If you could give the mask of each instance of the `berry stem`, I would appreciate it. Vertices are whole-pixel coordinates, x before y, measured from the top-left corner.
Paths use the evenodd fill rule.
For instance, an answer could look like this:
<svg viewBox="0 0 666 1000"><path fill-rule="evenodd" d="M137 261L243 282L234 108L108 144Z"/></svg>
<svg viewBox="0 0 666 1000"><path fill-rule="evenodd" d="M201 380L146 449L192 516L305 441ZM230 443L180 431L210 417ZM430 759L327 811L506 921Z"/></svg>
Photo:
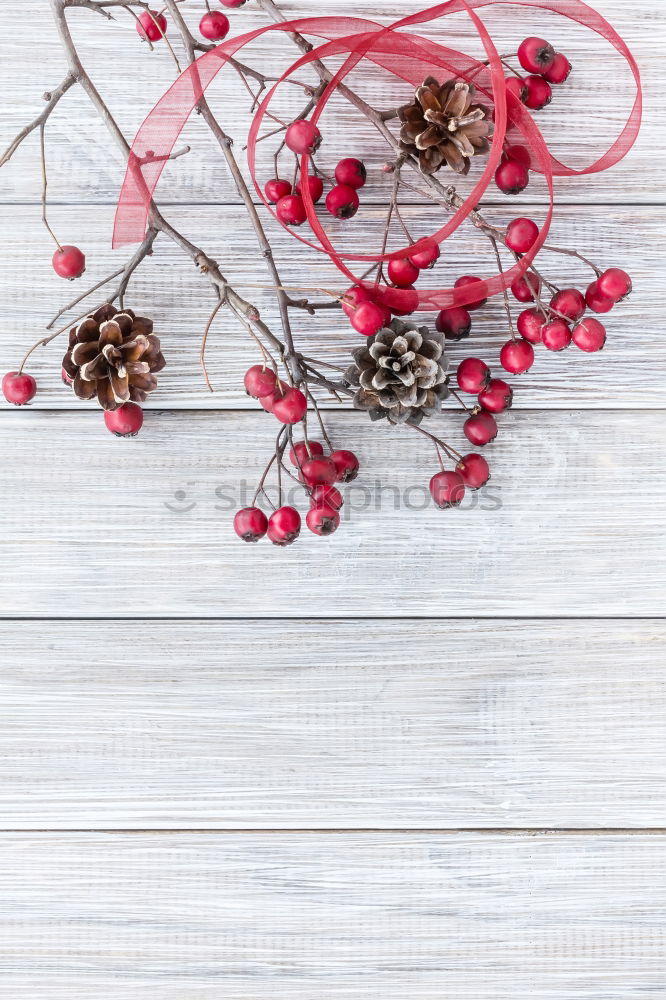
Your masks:
<svg viewBox="0 0 666 1000"><path fill-rule="evenodd" d="M503 297L505 309L508 321L511 337L515 342L516 336L508 294L506 286L503 289ZM487 234L491 242L496 258L500 275L504 278L504 269L502 263L497 240L494 235Z"/></svg>
<svg viewBox="0 0 666 1000"><path fill-rule="evenodd" d="M436 447L441 447L452 460L461 459L462 455L445 442L430 432L426 430L419 425L415 424L410 421L406 421L407 425L430 439L434 443Z"/></svg>
<svg viewBox="0 0 666 1000"><path fill-rule="evenodd" d="M213 309L206 324L203 335L200 350L199 358L206 386L212 394L214 391L210 381L205 361L205 352L209 332L216 316L224 304L224 300L221 296Z"/></svg>
<svg viewBox="0 0 666 1000"><path fill-rule="evenodd" d="M461 406L465 412L473 414L474 410L467 406L461 397L458 392L451 387L449 387L449 391L455 398Z"/></svg>
<svg viewBox="0 0 666 1000"><path fill-rule="evenodd" d="M591 268L599 278L603 272L601 268L586 257L576 250L572 250L556 247L550 245L544 244L542 250L577 258Z"/></svg>
<svg viewBox="0 0 666 1000"><path fill-rule="evenodd" d="M55 242L59 250L62 250L62 246L55 234L48 221L47 214L47 189L48 185L46 163L45 140L45 122L42 122L39 127L42 188L41 196L42 216L42 220L47 230Z"/></svg>

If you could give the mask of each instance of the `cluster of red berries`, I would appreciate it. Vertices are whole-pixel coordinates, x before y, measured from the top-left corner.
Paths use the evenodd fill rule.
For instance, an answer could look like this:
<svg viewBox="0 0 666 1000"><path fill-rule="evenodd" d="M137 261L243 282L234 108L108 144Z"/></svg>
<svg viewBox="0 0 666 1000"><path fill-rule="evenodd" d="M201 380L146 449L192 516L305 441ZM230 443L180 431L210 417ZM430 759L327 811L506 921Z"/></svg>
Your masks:
<svg viewBox="0 0 666 1000"><path fill-rule="evenodd" d="M566 81L572 69L571 64L565 55L556 52L552 45L544 39L530 36L522 42L518 50L518 58L521 66L529 74L524 77L517 73L507 76L505 83L509 93L531 110L541 110L551 102L553 94L551 85L559 85ZM504 194L517 195L529 185L531 158L527 148L519 145L505 147L501 162L495 174L496 185Z"/></svg>
<svg viewBox="0 0 666 1000"><path fill-rule="evenodd" d="M315 535L326 536L336 531L340 523L340 510L343 505L343 497L335 483L347 483L356 478L359 470L359 461L353 452L343 449L333 451L327 456L320 442L306 440L293 445L289 453L290 462L298 469L297 478L303 485L310 500L310 509L306 517L306 525ZM307 410L307 399L301 391L282 382L273 371L259 364L249 368L244 377L245 388L249 395L259 400L263 408L274 415L284 424L292 425L302 420ZM256 506L239 510L234 519L235 533L244 540L254 542L266 536L275 544L282 546L290 544L298 537L301 527L301 516L292 506L281 506L268 517Z"/></svg>
<svg viewBox="0 0 666 1000"><path fill-rule="evenodd" d="M517 374L527 371L534 362L534 344L541 343L550 351L563 351L572 343L585 352L592 353L603 349L606 339L606 330L603 324L592 317L583 318L587 309L600 313L608 312L632 291L631 277L620 268L610 268L600 274L588 287L585 293L575 288L560 289L553 295L547 307L543 306L540 299L542 280L535 272L529 272L512 283L511 292L518 301L525 304L538 300L538 306L525 309L518 317L517 326L520 339L512 339L503 346L500 356L501 364L509 372ZM538 227L531 219L519 218L510 223L505 236L506 245L517 254L525 253L533 246L538 234Z"/></svg>
<svg viewBox="0 0 666 1000"><path fill-rule="evenodd" d="M470 410L463 426L463 431L468 440L477 447L484 446L494 440L498 432L497 422L495 416L511 407L513 400L513 391L510 385L502 379L494 378L488 365L478 358L469 357L460 362L457 369L457 380L459 388L462 392L477 396L477 404Z"/></svg>
<svg viewBox="0 0 666 1000"><path fill-rule="evenodd" d="M424 248L406 257L389 261L387 272L392 284L368 286L354 285L345 292L341 300L341 306L355 330L365 336L370 337L389 324L393 316L403 316L411 314L418 307L418 296L414 284L421 270L432 268L440 256L439 245L434 241L427 241Z"/></svg>
<svg viewBox="0 0 666 1000"><path fill-rule="evenodd" d="M461 457L453 470L442 470L431 478L429 485L430 493L436 505L442 509L459 506L463 499L467 488L477 490L484 486L490 478L490 470L487 462L483 456L476 453L472 453Z"/></svg>
<svg viewBox="0 0 666 1000"><path fill-rule="evenodd" d="M323 537L334 533L340 525L340 511L344 503L342 492L333 484L349 482L356 478L360 465L355 454L347 450L336 450L325 456L323 445L316 441L302 441L294 445L289 452L290 461L298 470L298 480L302 483L309 498L310 508L306 516L306 525L312 533ZM234 520L234 529L237 535L247 542L255 542L266 536L273 544L284 546L293 543L301 532L301 516L293 506L280 506L268 517L260 508L253 506L237 511Z"/></svg>
<svg viewBox="0 0 666 1000"><path fill-rule="evenodd" d="M365 166L361 160L351 157L340 160L334 172L336 182L326 196L325 205L328 212L336 218L345 219L352 218L358 210L360 203L358 191L365 184L367 175ZM276 205L276 213L280 221L286 226L298 226L304 223L307 217L301 181L296 182L295 189L289 181L275 176L266 183L264 190L267 201ZM297 120L289 125L285 134L285 144L296 154L314 154L321 143L321 133L313 123L307 120ZM324 182L320 176L313 174L307 177L308 190L314 204L321 200L324 190Z"/></svg>
<svg viewBox="0 0 666 1000"><path fill-rule="evenodd" d="M306 414L307 408L307 398L301 390L284 382L271 370L259 364L251 367L245 374L244 379L245 390L248 394L259 401L264 410L274 415L278 421L286 425L290 425L300 422Z"/></svg>

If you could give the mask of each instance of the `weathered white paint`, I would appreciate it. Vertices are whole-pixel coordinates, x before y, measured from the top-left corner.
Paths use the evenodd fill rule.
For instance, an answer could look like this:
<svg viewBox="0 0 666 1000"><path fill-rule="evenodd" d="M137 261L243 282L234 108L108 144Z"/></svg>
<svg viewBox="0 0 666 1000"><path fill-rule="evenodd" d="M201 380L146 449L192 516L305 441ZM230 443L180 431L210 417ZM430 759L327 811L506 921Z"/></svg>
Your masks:
<svg viewBox="0 0 666 1000"><path fill-rule="evenodd" d="M435 1000L455 996L470 1000L563 1000L640 1000L664 996L666 943L663 923L664 875L662 838L645 836L349 835L243 834L220 835L1 835L0 888L4 911L12 914L0 943L3 993L14 1000L131 1000L149 994L157 1000L290 1000L320 996L333 1000Z"/></svg>
<svg viewBox="0 0 666 1000"><path fill-rule="evenodd" d="M268 542L247 546L232 533L233 510L250 502L256 482L275 444L275 418L264 413L150 413L138 439L116 439L107 433L100 413L55 413L19 410L2 415L3 488L20 502L8 506L0 567L0 607L5 615L230 617L364 615L400 616L553 615L662 615L665 592L662 570L666 519L662 454L666 413L629 411L508 412L501 420L499 438L485 449L494 475L484 492L470 495L461 509L439 511L432 506L426 487L438 464L430 441L406 427L397 429L359 419L356 413L331 414L329 422L334 444L358 449L363 471L350 489L344 523L334 536L320 540L306 530L297 544L277 552ZM443 416L432 423L454 447L471 450L462 433L462 416ZM288 497L307 510L301 487L289 481Z"/></svg>
<svg viewBox="0 0 666 1000"><path fill-rule="evenodd" d="M603 318L609 333L606 349L597 355L585 355L575 347L559 354L540 348L530 373L513 379L516 407L612 408L661 407L666 348L662 331L666 209L581 207L560 210L551 232L554 246L578 246L602 266L628 265L637 288L632 296ZM255 408L241 386L243 371L260 357L257 347L234 318L222 310L208 339L207 364L215 393L206 389L199 364L200 341L214 300L209 286L182 254L163 239L131 283L126 303L154 317L168 362L148 406L162 408ZM0 343L0 371L15 369L28 346L38 338L56 311L121 266L129 253L108 249L113 207L59 207L53 214L54 224L88 252L88 271L79 282L64 282L51 270L49 238L42 227L37 205L6 208L0 218L0 235L5 245L3 283L11 317ZM230 281L261 309L262 315L279 331L273 292L250 287L267 284L267 276L241 208L176 207L168 209L169 216L221 262ZM302 352L345 367L360 338L338 311L324 311L314 318L302 312L294 315L294 337ZM273 225L274 250L286 284L344 291L348 283L323 255L313 253ZM492 274L496 271L491 245L472 228L450 243L437 267L423 276L422 287L450 287L462 273ZM508 336L506 314L500 297L475 314L471 337L448 347L452 367L471 353L485 358L502 374L498 352ZM87 408L60 381L60 360L67 344L65 335L34 355L28 368L40 382L35 406ZM385 211L366 205L352 223L327 227L349 246L359 230L370 247L380 239ZM560 255L548 254L542 266L546 275L563 287L574 283L585 288L593 274L587 266ZM416 236L427 235L444 216L413 207L404 213ZM503 225L524 210L543 218L543 209L521 207L489 211L489 219ZM104 299L103 290L68 315L72 320ZM308 294L317 302L327 297L317 291ZM435 316L424 313L421 320L432 323ZM514 321L523 307L514 302ZM12 235L21 228L20 242Z"/></svg>
<svg viewBox="0 0 666 1000"><path fill-rule="evenodd" d="M0 624L0 825L6 829L352 827L637 827L663 824L666 628L659 623L574 621L366 622L356 619L305 621L278 622L74 622L55 629L53 623Z"/></svg>
<svg viewBox="0 0 666 1000"><path fill-rule="evenodd" d="M58 344L44 352L35 366L41 393L33 411L0 414L2 512L0 610L9 617L53 616L50 622L6 621L0 630L0 827L25 831L0 835L0 996L13 1000L220 1000L440 1000L448 996L474 1000L637 1000L664 994L664 836L643 836L639 828L663 826L664 631L653 621L526 620L534 616L663 614L663 346L661 335L664 207L659 151L664 133L663 3L596 0L638 56L646 87L646 125L632 156L609 173L558 184L560 208L553 235L608 264L630 262L637 294L610 317L610 345L599 357L542 354L517 396L490 454L500 511L419 512L359 511L333 540L304 539L289 551L244 546L230 536L229 513L216 510L215 487L258 475L276 428L264 415L203 412L252 406L237 390L251 351L223 316L211 340L209 360L216 396L201 389L195 360L209 297L185 261L164 244L133 285L136 304L157 319L170 359L153 405L188 412L151 414L136 442L115 442L101 427L99 414L51 412L72 403L57 384ZM34 136L0 175L3 310L0 370L13 366L53 312L86 285L61 283L49 270L50 247L39 224L39 160ZM88 251L90 284L115 267L107 239L123 167L82 95L71 92L49 124L49 192L59 233ZM234 280L264 281L230 183L201 121L192 121L184 138L194 150L168 168L159 192L165 211L215 254ZM547 137L579 163L615 136L629 103L625 75L578 29L553 18L548 34L575 62L575 74L540 119ZM174 75L166 53L141 48L129 18L111 26L85 9L71 14L85 62L129 136ZM61 80L65 69L43 0L0 5L4 105L0 146L37 112L41 93ZM424 486L434 463L426 443L344 413L330 420L338 442L358 448L364 462L360 486ZM386 191L382 147L341 101L327 120L323 162L362 153L371 168L361 213L346 232L354 242L374 232ZM301 344L336 363L357 340L330 315L300 323ZM319 284L333 275L277 232L274 243L287 279ZM339 0L326 10L390 20L421 7L420 0ZM451 349L454 362L473 345L495 362L505 322L495 305L474 323L477 339ZM246 96L229 80L210 94L228 130L242 147ZM519 19L482 14L508 51L523 35L546 33L543 17L521 9ZM587 835L465 835L456 827L591 827ZM448 275L483 266L462 233L443 265ZM359 85L378 106L404 100L402 90L371 74ZM288 42L256 45L257 60L273 71L295 57ZM544 200L536 181L525 198L486 209L502 221ZM432 34L475 47L463 15ZM162 832L125 835L33 831L142 827ZM233 31L257 27L262 18L251 4L233 15ZM410 223L430 228L431 214L409 207ZM295 15L318 13L309 0L284 7ZM583 277L576 264L557 272L562 283ZM359 826L386 828L381 834L335 832ZM267 294L246 289L273 319ZM511 615L515 621L464 620L477 615ZM599 828L623 826L635 832L612 837ZM195 500L190 515L167 510ZM194 24L203 6L186 0ZM85 621L131 615L136 621ZM153 620L196 615L197 622Z"/></svg>

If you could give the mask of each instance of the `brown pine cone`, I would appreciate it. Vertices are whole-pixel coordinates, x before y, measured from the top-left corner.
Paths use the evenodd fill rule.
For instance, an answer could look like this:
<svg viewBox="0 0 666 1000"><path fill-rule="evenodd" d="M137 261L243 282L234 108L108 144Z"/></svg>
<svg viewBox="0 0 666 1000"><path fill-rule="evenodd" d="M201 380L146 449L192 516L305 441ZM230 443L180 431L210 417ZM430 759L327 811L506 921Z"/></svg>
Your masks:
<svg viewBox="0 0 666 1000"><path fill-rule="evenodd" d="M103 409L114 410L127 401L143 402L158 385L154 373L163 369L166 363L160 349L160 341L152 332L153 324L150 319L137 316L130 310L117 310L107 303L69 332L69 348L62 362L63 369L72 380L74 393L81 399L93 399L96 395Z"/></svg>
<svg viewBox="0 0 666 1000"><path fill-rule="evenodd" d="M345 372L345 379L350 386L357 387L353 400L355 408L367 411L372 421L387 417L391 423L420 423L424 416L430 416L436 411L441 401L448 395L447 360L444 350L444 338L439 332L432 332L426 327L416 327L394 318L390 324L368 340L366 345L353 351L354 364Z"/></svg>
<svg viewBox="0 0 666 1000"><path fill-rule="evenodd" d="M475 91L472 85L459 81L451 80L440 86L435 77L428 77L416 91L414 102L399 109L399 117L403 123L400 134L400 144L404 150L418 157L421 171L426 174L432 174L446 164L457 173L465 175L469 171L472 157L476 154L487 153L489 149L487 109L481 105L471 104Z"/></svg>

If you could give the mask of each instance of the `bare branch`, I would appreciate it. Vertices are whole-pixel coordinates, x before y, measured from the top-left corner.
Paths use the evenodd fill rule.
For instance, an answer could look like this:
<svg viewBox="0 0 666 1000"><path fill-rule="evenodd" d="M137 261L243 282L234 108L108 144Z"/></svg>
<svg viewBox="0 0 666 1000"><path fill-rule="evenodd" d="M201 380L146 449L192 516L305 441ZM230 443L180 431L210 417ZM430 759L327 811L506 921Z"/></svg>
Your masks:
<svg viewBox="0 0 666 1000"><path fill-rule="evenodd" d="M77 81L75 73L69 72L58 88L44 95L44 99L48 102L42 112L29 124L24 127L11 143L0 158L0 168L9 161L16 150L28 135L44 125L60 100L64 95Z"/></svg>

